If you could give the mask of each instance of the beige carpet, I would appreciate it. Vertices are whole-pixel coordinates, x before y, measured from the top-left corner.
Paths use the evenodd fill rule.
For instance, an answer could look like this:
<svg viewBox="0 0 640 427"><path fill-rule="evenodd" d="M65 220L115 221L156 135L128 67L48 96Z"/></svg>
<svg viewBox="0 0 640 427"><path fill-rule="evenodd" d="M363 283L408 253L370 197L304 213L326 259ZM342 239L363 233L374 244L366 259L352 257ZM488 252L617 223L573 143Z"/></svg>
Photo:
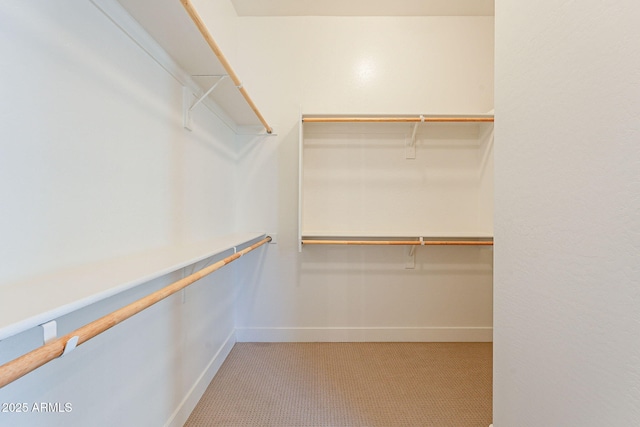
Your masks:
<svg viewBox="0 0 640 427"><path fill-rule="evenodd" d="M488 427L492 418L492 343L237 343L186 423L185 427L218 426L279 426L353 426Z"/></svg>

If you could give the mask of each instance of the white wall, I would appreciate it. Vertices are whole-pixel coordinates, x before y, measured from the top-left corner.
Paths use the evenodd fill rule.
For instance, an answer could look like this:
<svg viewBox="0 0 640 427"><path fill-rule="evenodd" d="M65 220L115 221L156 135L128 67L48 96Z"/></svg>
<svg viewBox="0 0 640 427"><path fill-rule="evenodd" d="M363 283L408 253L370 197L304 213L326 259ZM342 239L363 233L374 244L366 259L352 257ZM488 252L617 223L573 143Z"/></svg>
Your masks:
<svg viewBox="0 0 640 427"><path fill-rule="evenodd" d="M248 340L445 340L490 339L492 322L491 251L444 249L440 251L419 251L416 271L404 270L404 248L306 248L301 255L297 251L298 168L298 117L301 110L307 113L366 113L397 114L486 112L493 108L493 19L489 17L444 17L364 18L314 17L250 18L240 17L238 21L238 59L236 68L255 101L278 133L258 148L248 148L239 165L240 173L250 177L239 192L239 220L244 228L278 231L278 245L268 255L260 276L249 270L243 272L246 281L237 314L238 338Z"/></svg>
<svg viewBox="0 0 640 427"><path fill-rule="evenodd" d="M235 135L202 105L195 113L193 133L182 129L182 86L90 2L33 0L28 2L4 1L0 7L1 94L0 195L2 200L0 228L0 299L3 286L18 280L176 244L207 239L236 231L234 186L237 157ZM0 389L0 403L27 403L30 411L35 403L71 403L71 413L0 413L0 425L23 426L111 426L116 425L157 426L166 424L201 375L210 373L233 341L234 271L231 265L188 289L184 304L180 295L172 297L95 338L69 354ZM59 319L59 334L65 334L182 276L181 270ZM42 337L37 328L0 342L0 364L10 360L41 344ZM251 254L239 263L252 263L259 257Z"/></svg>
<svg viewBox="0 0 640 427"><path fill-rule="evenodd" d="M590 0L577 3L546 0L539 2L496 2L495 254L495 310L494 419L496 427L559 426L627 426L640 425L640 290L639 247L640 225L640 157L638 117L640 113L640 26L640 5L632 1L609 3Z"/></svg>
<svg viewBox="0 0 640 427"><path fill-rule="evenodd" d="M489 180L493 175L491 164L493 125L473 123L432 123L417 126L413 152L408 159L406 145L411 138L414 124L400 123L333 124L321 123L304 123L301 219L302 235L367 236L418 236L431 237L441 235L476 236L480 234L493 235L492 215L488 212L493 200L493 185L484 185L483 178Z"/></svg>

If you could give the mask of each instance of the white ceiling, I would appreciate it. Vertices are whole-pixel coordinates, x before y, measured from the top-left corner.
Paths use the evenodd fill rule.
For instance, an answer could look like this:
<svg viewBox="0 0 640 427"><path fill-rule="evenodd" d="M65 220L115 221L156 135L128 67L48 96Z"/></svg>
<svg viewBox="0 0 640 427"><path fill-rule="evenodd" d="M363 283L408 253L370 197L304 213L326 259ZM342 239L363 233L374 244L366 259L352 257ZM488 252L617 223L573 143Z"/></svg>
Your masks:
<svg viewBox="0 0 640 427"><path fill-rule="evenodd" d="M231 0L239 16L494 16L494 0Z"/></svg>

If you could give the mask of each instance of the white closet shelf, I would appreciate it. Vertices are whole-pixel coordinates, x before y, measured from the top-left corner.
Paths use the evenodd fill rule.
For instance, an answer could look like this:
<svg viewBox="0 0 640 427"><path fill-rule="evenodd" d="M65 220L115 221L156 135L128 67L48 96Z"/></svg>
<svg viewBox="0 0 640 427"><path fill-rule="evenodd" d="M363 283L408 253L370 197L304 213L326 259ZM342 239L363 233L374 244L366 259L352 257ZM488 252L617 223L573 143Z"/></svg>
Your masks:
<svg viewBox="0 0 640 427"><path fill-rule="evenodd" d="M300 241L302 245L347 245L370 246L380 245L381 246L390 245L405 246L410 245L419 246L423 245L432 246L489 246L493 245L493 236L487 233L430 233L363 233L358 235L354 234L325 233L303 234Z"/></svg>
<svg viewBox="0 0 640 427"><path fill-rule="evenodd" d="M367 245L448 245L493 245L492 226L489 222L492 178L490 167L494 116L493 111L485 113L426 114L329 114L301 113L299 129L299 185L298 224L299 252L304 244ZM431 141L438 142L439 152L416 156L417 141L426 145ZM451 188L447 192L447 202L440 207L424 204L436 197L443 197L445 188ZM430 216L407 215L402 206L410 206L417 212L428 211ZM367 141L373 141L376 149L370 153L361 149ZM391 226L387 218L403 218L398 228ZM447 213L456 209L456 216L449 221ZM474 152L458 150L462 143ZM333 208L330 214L325 214L325 204ZM456 179L454 173L461 178L448 187L443 187ZM464 213L458 212L460 206L467 206ZM349 230L345 224L352 224L354 229ZM337 173L331 171L335 163ZM372 224L384 225L377 229ZM424 224L433 229L423 229ZM387 227L397 231L388 232ZM417 133L424 126L424 132Z"/></svg>
<svg viewBox="0 0 640 427"><path fill-rule="evenodd" d="M332 115L324 114L302 114L302 122L307 123L404 123L437 122L462 122L494 122L494 114L415 114L407 115L345 114Z"/></svg>
<svg viewBox="0 0 640 427"><path fill-rule="evenodd" d="M449 239L493 239L493 233L479 231L475 232L445 232L423 231L413 232L415 231L393 232L342 232L302 231L302 238L305 239L372 239L419 239L420 237L432 239L438 239L442 240Z"/></svg>
<svg viewBox="0 0 640 427"><path fill-rule="evenodd" d="M466 246L479 245L493 245L493 235L486 233L427 233L386 233L382 234L364 233L359 234L349 233L303 233L301 237L301 244L306 245L406 245L462 245Z"/></svg>
<svg viewBox="0 0 640 427"><path fill-rule="evenodd" d="M265 233L238 233L192 244L171 246L126 257L94 263L17 282L0 285L2 290L2 301L0 305L0 340L4 339L130 289L147 282L208 258L255 241L265 236Z"/></svg>
<svg viewBox="0 0 640 427"><path fill-rule="evenodd" d="M190 76L191 80L201 87L203 93L214 85L221 76L228 76L207 97L215 102L223 112L236 126L247 127L264 127L270 134L272 130L249 96L242 82L233 69L193 7L189 0L117 0L121 5L139 24L166 52L180 68ZM92 0L126 32L139 43L138 37L122 23L123 19L118 17L113 7L107 7L110 0Z"/></svg>

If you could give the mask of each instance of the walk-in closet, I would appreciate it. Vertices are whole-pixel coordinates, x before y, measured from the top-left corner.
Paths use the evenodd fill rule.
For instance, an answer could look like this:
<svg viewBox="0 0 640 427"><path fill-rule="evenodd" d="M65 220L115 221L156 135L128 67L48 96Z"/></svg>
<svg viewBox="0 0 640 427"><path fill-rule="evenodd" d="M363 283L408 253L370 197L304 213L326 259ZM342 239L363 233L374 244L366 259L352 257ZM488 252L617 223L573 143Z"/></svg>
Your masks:
<svg viewBox="0 0 640 427"><path fill-rule="evenodd" d="M640 299L637 291L640 221L638 87L640 6L630 0L608 6L599 1L507 3L490 0L262 0L8 0L0 3L0 201L0 426L456 426L638 426Z"/></svg>

